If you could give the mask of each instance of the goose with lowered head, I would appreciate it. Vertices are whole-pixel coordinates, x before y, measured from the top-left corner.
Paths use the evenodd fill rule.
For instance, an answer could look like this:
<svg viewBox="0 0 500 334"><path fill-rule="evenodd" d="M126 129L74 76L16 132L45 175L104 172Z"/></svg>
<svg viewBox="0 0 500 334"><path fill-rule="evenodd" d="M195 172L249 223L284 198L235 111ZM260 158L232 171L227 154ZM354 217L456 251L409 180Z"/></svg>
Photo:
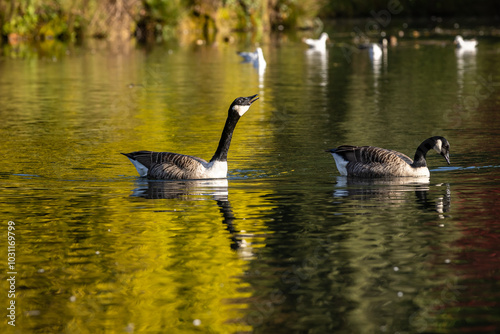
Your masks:
<svg viewBox="0 0 500 334"><path fill-rule="evenodd" d="M418 146L413 160L404 154L396 151L372 146L357 146L345 145L326 151L331 153L335 160L337 168L341 175L359 177L429 177L430 173L426 161L426 155L429 150L433 149L443 156L449 165L450 163L449 155L450 143L443 137L439 136L435 136L425 140Z"/></svg>

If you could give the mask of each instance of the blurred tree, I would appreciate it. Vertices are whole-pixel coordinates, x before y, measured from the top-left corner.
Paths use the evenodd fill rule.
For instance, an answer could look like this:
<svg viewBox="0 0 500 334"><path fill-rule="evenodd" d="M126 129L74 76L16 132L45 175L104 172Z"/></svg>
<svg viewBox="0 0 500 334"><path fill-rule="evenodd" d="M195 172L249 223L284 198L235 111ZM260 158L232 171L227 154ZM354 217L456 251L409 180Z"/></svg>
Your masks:
<svg viewBox="0 0 500 334"><path fill-rule="evenodd" d="M218 33L234 30L249 30L264 31L313 27L317 16L326 19L340 17L370 17L375 12L394 6L401 6L405 10L399 15L406 17L456 16L461 17L481 16L486 17L500 17L500 0L372 0L368 2L361 0L50 0L0 0L0 34L13 40L32 39L36 37L47 38L79 38L85 34L110 40L127 40L135 34L139 39L152 40L159 35L164 38L175 36L179 29L191 31L201 31L205 39Z"/></svg>
<svg viewBox="0 0 500 334"><path fill-rule="evenodd" d="M144 40L153 41L155 36L160 35L164 37L169 37L175 33L175 27L177 26L184 15L186 10L182 0L141 0L142 7L136 20L137 24L136 34L139 39Z"/></svg>
<svg viewBox="0 0 500 334"><path fill-rule="evenodd" d="M89 33L93 36L104 38L111 40L126 40L130 38L135 30L136 24L134 18L141 8L141 2L137 0L106 0L102 1L95 1L89 22L87 26Z"/></svg>

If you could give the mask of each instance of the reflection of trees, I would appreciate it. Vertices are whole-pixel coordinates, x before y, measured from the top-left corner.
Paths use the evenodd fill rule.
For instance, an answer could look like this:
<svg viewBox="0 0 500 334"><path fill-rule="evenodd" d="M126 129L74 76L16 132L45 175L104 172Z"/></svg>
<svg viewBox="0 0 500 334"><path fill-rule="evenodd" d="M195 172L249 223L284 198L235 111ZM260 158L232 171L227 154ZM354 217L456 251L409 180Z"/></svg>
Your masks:
<svg viewBox="0 0 500 334"><path fill-rule="evenodd" d="M428 256L427 270L430 274L430 279L438 285L421 293L422 297L415 300L420 309L413 316L422 326L421 332L436 332L445 329L450 332L468 331L472 332L493 331L500 327L500 321L498 317L498 294L492 291L497 291L500 266L500 261L498 256L500 233L500 222L498 218L498 205L500 197L495 183L477 185L480 178L497 178L498 172L491 171L478 177L480 173L476 170L470 173L466 172L459 174L459 182L453 186L454 211L453 220L442 226L454 224L455 238L436 245L433 253ZM444 265L450 269L445 270Z"/></svg>
<svg viewBox="0 0 500 334"><path fill-rule="evenodd" d="M2 211L22 226L22 246L19 250L19 278L22 284L19 296L25 312L40 312L41 316L34 316L19 326L22 332L29 332L35 329L48 331L99 332L107 322L107 328L120 332L130 324L137 331L173 332L183 326L192 328L192 320L198 319L218 332L237 332L247 328L234 324L227 324L227 319L237 319L242 313L227 303L227 299L246 296L248 292L240 291L240 282L236 277L241 276L247 262L244 257L251 249L250 244L237 228L231 206L227 200L227 187L213 188L206 186L193 191L189 201L178 197L165 200L154 200L128 196L132 182L64 181L41 177L23 178L11 176L12 186L18 178L24 185L5 189L3 195L10 197L9 204L1 202ZM159 189L150 193L158 198ZM177 319L187 319L181 325Z"/></svg>
<svg viewBox="0 0 500 334"><path fill-rule="evenodd" d="M249 311L245 319L249 325L254 326L254 333L286 333L313 330L320 332L331 332L336 328L341 328L346 323L342 312L355 306L341 293L331 293L345 284L349 285L351 272L348 253L335 254L339 243L349 237L344 233L330 235L320 227L326 220L317 220L313 203L321 196L292 191L273 194L273 198L279 199L278 205L267 214L265 219L270 221L268 228L269 237L266 241L266 247L258 250L258 260L252 261L245 280L250 283L255 291ZM337 224L345 224L339 220Z"/></svg>
<svg viewBox="0 0 500 334"><path fill-rule="evenodd" d="M415 325L407 321L415 311L414 305L398 303L398 294L414 296L415 292L407 289L423 284L427 274L423 268L427 265L425 258L418 258L423 250L433 246L429 242L429 234L441 231L422 230L429 220L443 218L440 214L449 210L450 196L449 188L414 180L408 184L401 180L378 182L352 179L344 184L335 186L334 192L344 189L339 196L333 197L331 192L297 192L284 188L273 195L279 205L267 214L269 233L265 248L257 250L258 260L252 261L245 279L255 291L246 320L256 333L285 333L301 331L334 332L340 329L352 332L376 332L383 326L409 330ZM439 242L455 236L447 233L447 237L438 236Z"/></svg>

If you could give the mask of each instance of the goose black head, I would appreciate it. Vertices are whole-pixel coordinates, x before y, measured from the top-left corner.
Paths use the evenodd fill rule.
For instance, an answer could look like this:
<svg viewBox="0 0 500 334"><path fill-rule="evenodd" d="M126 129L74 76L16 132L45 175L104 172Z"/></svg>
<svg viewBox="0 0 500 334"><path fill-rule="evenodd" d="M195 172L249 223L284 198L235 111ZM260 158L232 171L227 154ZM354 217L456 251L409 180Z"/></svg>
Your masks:
<svg viewBox="0 0 500 334"><path fill-rule="evenodd" d="M435 150L441 155L444 157L448 164L450 164L450 160L449 155L450 145L446 138L440 136L436 136L435 138L434 136L435 141L434 150Z"/></svg>
<svg viewBox="0 0 500 334"><path fill-rule="evenodd" d="M231 105L229 109L230 111L234 111L238 113L240 117L243 116L250 107L252 103L258 100L257 94L254 95L246 97L240 97L235 99Z"/></svg>

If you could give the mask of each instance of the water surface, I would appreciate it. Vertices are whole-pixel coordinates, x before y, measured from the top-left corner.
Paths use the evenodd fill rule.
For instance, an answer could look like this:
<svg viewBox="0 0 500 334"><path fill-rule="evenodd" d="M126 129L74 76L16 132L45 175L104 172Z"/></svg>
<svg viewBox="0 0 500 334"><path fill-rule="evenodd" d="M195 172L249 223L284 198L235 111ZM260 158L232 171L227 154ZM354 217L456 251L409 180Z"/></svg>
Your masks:
<svg viewBox="0 0 500 334"><path fill-rule="evenodd" d="M346 58L342 46L351 41L339 39L323 53L307 51L297 38L262 44L268 67L259 72L249 64L241 64L236 51L253 49L249 44L167 45L151 49L131 48L126 54L90 46L68 50L57 57L0 58L0 82L2 153L0 209L5 230L9 220L16 222L16 327L1 325L12 333L49 332L82 333L111 332L162 333L215 332L293 333L460 332L491 333L499 330L499 246L500 84L497 41L483 39L475 53L458 53L449 40L426 44L421 40L406 40L386 51L381 60L372 60L364 49ZM260 98L238 123L229 154L228 180L171 182L141 180L128 160L118 153L143 149L184 153L209 159L215 150L232 99L258 93ZM444 135L451 143L451 167L433 151L429 155L430 180L358 180L339 176L332 157L324 151L342 144L373 145L398 150L411 156L422 140L434 135ZM8 305L7 293L2 293L2 305Z"/></svg>

